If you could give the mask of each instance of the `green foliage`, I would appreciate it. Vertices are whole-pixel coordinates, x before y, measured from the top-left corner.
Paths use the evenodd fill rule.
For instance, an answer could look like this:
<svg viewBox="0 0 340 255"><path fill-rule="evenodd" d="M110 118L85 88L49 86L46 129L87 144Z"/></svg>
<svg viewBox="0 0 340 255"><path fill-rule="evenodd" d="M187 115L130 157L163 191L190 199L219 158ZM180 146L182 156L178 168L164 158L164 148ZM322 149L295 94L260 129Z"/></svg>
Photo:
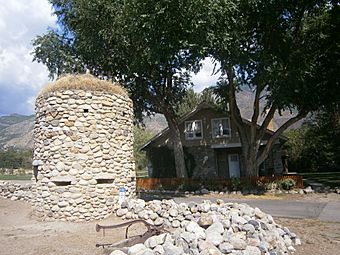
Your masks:
<svg viewBox="0 0 340 255"><path fill-rule="evenodd" d="M242 185L241 186L241 182L240 178L232 178L231 181L231 189L234 191L238 191L240 190Z"/></svg>
<svg viewBox="0 0 340 255"><path fill-rule="evenodd" d="M274 105L277 109L297 109L301 112L319 109L321 105L328 105L339 99L339 73L333 70L339 68L339 35L336 31L339 27L339 5L335 2L318 0L310 1L281 1L279 5L276 1L258 0L256 1L234 1L231 8L222 8L230 1L218 1L213 4L215 20L211 19L212 33L210 38L211 46L211 55L221 63L221 71L226 74L229 69L233 70L238 86L247 86L254 90L263 91L263 97L266 101L267 108Z"/></svg>
<svg viewBox="0 0 340 255"><path fill-rule="evenodd" d="M190 71L197 72L200 67L199 62L208 55L221 64L221 74L231 76L224 80L225 86L242 88L247 86L264 100L267 108L273 109L272 112L284 110L296 110L301 118L309 112L320 110L320 108L333 106L335 101L339 102L339 75L340 65L339 22L339 5L337 1L321 0L282 1L264 0L241 1L227 0L181 0L177 1L139 0L118 1L114 0L86 1L64 0L50 0L61 25L61 32L51 31L35 40L35 60L46 64L52 77L63 72L74 72L87 68L96 76L119 80L128 88L134 103L136 116L140 118L143 112L159 112L165 115L172 133L173 141L179 144L179 135L176 131L177 114L182 115L192 105L182 107L187 109L177 109L186 94L187 88L191 86ZM262 162L278 135L268 142L262 155L258 155L258 147L249 144L255 144L263 138L263 131L253 136L256 141L246 141L246 133L241 130L242 120L236 118L232 112L232 117L238 124L240 138L245 152L244 158L253 155ZM177 166L183 167L183 151L181 146L174 146ZM258 168L254 166L246 172L254 176L253 170ZM184 177L183 168L176 173ZM257 123L259 117L255 115L253 125Z"/></svg>
<svg viewBox="0 0 340 255"><path fill-rule="evenodd" d="M199 61L204 57L202 48L195 43L205 37L207 24L204 19L207 6L204 0L188 1L158 1L154 0L142 1L135 0L121 1L102 0L98 1L51 0L54 9L59 21L62 25L60 31L51 31L34 39L34 60L44 63L48 67L51 77L64 72L79 72L85 67L90 70L92 74L110 78L119 79L130 90L137 112L147 111L164 113L164 107L174 108L183 96L187 87L190 83L190 76L188 71L197 71L199 67Z"/></svg>
<svg viewBox="0 0 340 255"><path fill-rule="evenodd" d="M294 187L296 183L295 182L293 179L287 179L280 181L279 186L280 187L285 190L290 190Z"/></svg>
<svg viewBox="0 0 340 255"><path fill-rule="evenodd" d="M0 180L31 180L32 176L31 174L23 175L6 175L8 174L4 175L0 174Z"/></svg>
<svg viewBox="0 0 340 255"><path fill-rule="evenodd" d="M56 51L57 55L56 60L62 59L65 47L73 50L64 54L73 59L73 52L81 64L76 66L86 67L94 75L112 79L118 79L129 91L134 104L136 118L141 120L143 112L152 113L163 113L167 120L174 146L174 155L176 159L176 175L181 176L187 176L185 170L184 155L177 124L176 107L183 97L187 88L191 85L189 71L198 71L200 61L204 56L202 48L197 46L196 41L205 38L207 22L203 21L207 5L204 0L194 0L166 1L150 0L144 1L134 0L120 1L104 0L98 1L50 0L60 23L62 32L56 41L61 51L55 50L50 45L48 34L36 39L38 46L35 50L35 60L48 64L49 57ZM53 60L57 65L47 65L52 77L59 70L63 70L63 63ZM73 39L65 42L64 38L70 37ZM39 49L46 49L39 56Z"/></svg>
<svg viewBox="0 0 340 255"><path fill-rule="evenodd" d="M340 171L340 118L338 109L337 107L332 110L328 110L327 112L321 112L315 116L307 123L298 129L287 132L289 139L286 145L289 156L289 167L290 171L305 172L317 172Z"/></svg>
<svg viewBox="0 0 340 255"><path fill-rule="evenodd" d="M41 36L37 36L32 43L35 50L31 53L34 55L33 61L37 61L39 63L43 63L48 68L49 72L49 77L52 79L58 77L62 74L71 73L77 73L85 71L85 67L80 57L76 55L76 50L72 39L64 34L60 34L55 30L49 30L47 33Z"/></svg>
<svg viewBox="0 0 340 255"><path fill-rule="evenodd" d="M216 105L216 107L218 103L215 94L212 89L208 88L199 93L196 92L191 88L186 91L186 92L183 98L180 103L177 107L176 114L181 117L195 109L198 105L204 102L208 103L212 105Z"/></svg>
<svg viewBox="0 0 340 255"><path fill-rule="evenodd" d="M326 188L326 186L335 187L340 187L340 172L317 172L313 173L300 173L303 177L303 178L307 185L309 184L307 183L315 182L322 183Z"/></svg>
<svg viewBox="0 0 340 255"><path fill-rule="evenodd" d="M193 192L201 189L201 185L198 183L183 183L178 189L181 191L186 191Z"/></svg>
<svg viewBox="0 0 340 255"><path fill-rule="evenodd" d="M0 168L18 169L19 168L31 169L32 167L32 159L33 155L32 151L17 151L12 150L8 151L0 152Z"/></svg>
<svg viewBox="0 0 340 255"><path fill-rule="evenodd" d="M276 190L279 186L279 184L275 181L271 182L270 182L263 184L265 185L261 185L263 186L265 190Z"/></svg>
<svg viewBox="0 0 340 255"><path fill-rule="evenodd" d="M211 56L220 63L224 81L219 84L223 94L223 85L228 89L231 106L231 117L237 125L243 150L244 160L251 159L245 162L247 175L257 175L259 166L265 159L282 132L295 122L304 117L309 113L333 106L340 99L339 80L339 72L335 71L340 69L339 55L340 57L339 29L340 21L339 16L340 7L337 1L312 0L304 1L274 1L266 0L244 1L233 1L231 6L226 7L231 1L216 1L212 4L215 19L211 19L211 29L209 51ZM253 129L251 136L242 125L242 121L235 97L235 90L247 88L254 92L256 100L255 99L251 126L255 127L261 114L259 107L259 100L266 105L262 114L265 119L259 131ZM279 113L283 110L290 110L296 112L296 116L289 120L270 137L263 150L259 150L259 146L253 146L263 139L265 129L275 113Z"/></svg>
<svg viewBox="0 0 340 255"><path fill-rule="evenodd" d="M134 149L135 169L136 171L138 176L148 174L146 173L147 161L146 152L142 151L140 151L140 147L153 137L153 134L149 131L135 125L134 130Z"/></svg>

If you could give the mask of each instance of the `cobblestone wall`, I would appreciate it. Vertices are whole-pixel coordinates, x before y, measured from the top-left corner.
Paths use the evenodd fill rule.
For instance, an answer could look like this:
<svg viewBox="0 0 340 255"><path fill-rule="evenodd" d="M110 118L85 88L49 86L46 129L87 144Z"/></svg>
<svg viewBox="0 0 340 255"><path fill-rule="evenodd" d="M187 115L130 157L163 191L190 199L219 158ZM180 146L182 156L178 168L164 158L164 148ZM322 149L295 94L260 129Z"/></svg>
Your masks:
<svg viewBox="0 0 340 255"><path fill-rule="evenodd" d="M39 96L36 101L36 110L34 163L37 171L37 181L34 190L34 205L36 214L48 218L71 221L85 221L103 218L110 213L117 197L119 188L123 186L126 190L126 197L132 197L135 193L135 176L133 156L133 122L132 103L128 96L100 91L89 91L68 89L64 90L50 91Z"/></svg>

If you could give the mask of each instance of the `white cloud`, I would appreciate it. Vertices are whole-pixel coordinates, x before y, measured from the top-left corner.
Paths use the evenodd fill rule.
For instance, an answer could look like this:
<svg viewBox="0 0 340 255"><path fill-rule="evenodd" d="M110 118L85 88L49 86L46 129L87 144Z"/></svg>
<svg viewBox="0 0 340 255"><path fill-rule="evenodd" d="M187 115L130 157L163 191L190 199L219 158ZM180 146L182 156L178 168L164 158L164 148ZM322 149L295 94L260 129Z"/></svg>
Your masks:
<svg viewBox="0 0 340 255"><path fill-rule="evenodd" d="M0 7L0 100L5 102L0 102L0 113L10 113L15 112L29 114L33 112L33 110L31 102L35 95L48 80L48 73L46 67L41 64L32 61L32 56L30 53L33 49L31 42L36 36L45 32L47 28L55 26L56 17L52 15L52 11L51 6L47 0L15 0L5 1L1 0Z"/></svg>
<svg viewBox="0 0 340 255"><path fill-rule="evenodd" d="M48 73L45 66L32 61L32 56L30 53L32 50L31 40L38 35L44 33L48 27L52 27L56 26L56 17L51 14L52 12L51 6L47 0L0 0L0 114L7 114L15 112L25 114L32 114L34 110L34 103L36 95L43 85L48 82ZM203 69L197 74L192 76L195 91L201 91L205 88L215 84L220 74L212 75L214 67L212 60L208 58L203 61Z"/></svg>
<svg viewBox="0 0 340 255"><path fill-rule="evenodd" d="M196 92L200 92L204 89L211 86L215 85L220 75L220 71L216 74L213 73L220 68L220 66L217 62L217 64L214 71L214 68L215 64L213 63L211 58L206 58L206 59L202 61L203 66L199 73L195 74L192 75L192 82L194 83L194 87L193 88Z"/></svg>

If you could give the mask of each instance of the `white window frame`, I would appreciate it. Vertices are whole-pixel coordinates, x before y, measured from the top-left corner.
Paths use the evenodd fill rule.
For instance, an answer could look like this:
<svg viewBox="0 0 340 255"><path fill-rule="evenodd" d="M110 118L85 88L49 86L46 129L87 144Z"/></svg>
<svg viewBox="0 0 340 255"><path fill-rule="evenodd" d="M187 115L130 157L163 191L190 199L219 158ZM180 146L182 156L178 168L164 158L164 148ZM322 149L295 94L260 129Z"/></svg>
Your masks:
<svg viewBox="0 0 340 255"><path fill-rule="evenodd" d="M184 131L185 133L185 139L188 140L199 140L203 138L203 127L202 120L192 120L188 121L185 121ZM196 136L196 133L198 132L192 131L188 131L187 128L187 124L193 125L192 124L197 122L200 123L201 131L200 129L201 136ZM188 134L191 133L194 135L191 137L189 137Z"/></svg>
<svg viewBox="0 0 340 255"><path fill-rule="evenodd" d="M211 119L211 124L212 138L218 138L231 137L231 129L230 125L231 127L230 118L228 117L225 117L221 118L217 118ZM225 118L228 121L229 125L229 134L227 135L219 135L215 136L214 133L214 121L221 120L222 122Z"/></svg>

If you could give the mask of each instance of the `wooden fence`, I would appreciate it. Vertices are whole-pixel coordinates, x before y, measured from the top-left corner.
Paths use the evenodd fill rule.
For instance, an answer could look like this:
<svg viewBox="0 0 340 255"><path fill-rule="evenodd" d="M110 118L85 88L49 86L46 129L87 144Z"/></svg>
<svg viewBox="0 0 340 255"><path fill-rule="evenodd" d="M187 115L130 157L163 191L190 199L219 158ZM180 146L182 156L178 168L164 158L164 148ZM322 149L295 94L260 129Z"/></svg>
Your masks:
<svg viewBox="0 0 340 255"><path fill-rule="evenodd" d="M156 189L175 190L180 187L184 190L196 190L203 186L210 190L222 190L226 188L230 190L237 188L248 187L254 186L263 187L267 184L275 182L280 182L284 180L290 179L294 180L296 188L303 188L303 181L302 176L298 175L285 175L281 176L266 176L254 178L242 177L239 179L224 179L220 178L204 179L177 178L137 178L137 190L158 190Z"/></svg>

